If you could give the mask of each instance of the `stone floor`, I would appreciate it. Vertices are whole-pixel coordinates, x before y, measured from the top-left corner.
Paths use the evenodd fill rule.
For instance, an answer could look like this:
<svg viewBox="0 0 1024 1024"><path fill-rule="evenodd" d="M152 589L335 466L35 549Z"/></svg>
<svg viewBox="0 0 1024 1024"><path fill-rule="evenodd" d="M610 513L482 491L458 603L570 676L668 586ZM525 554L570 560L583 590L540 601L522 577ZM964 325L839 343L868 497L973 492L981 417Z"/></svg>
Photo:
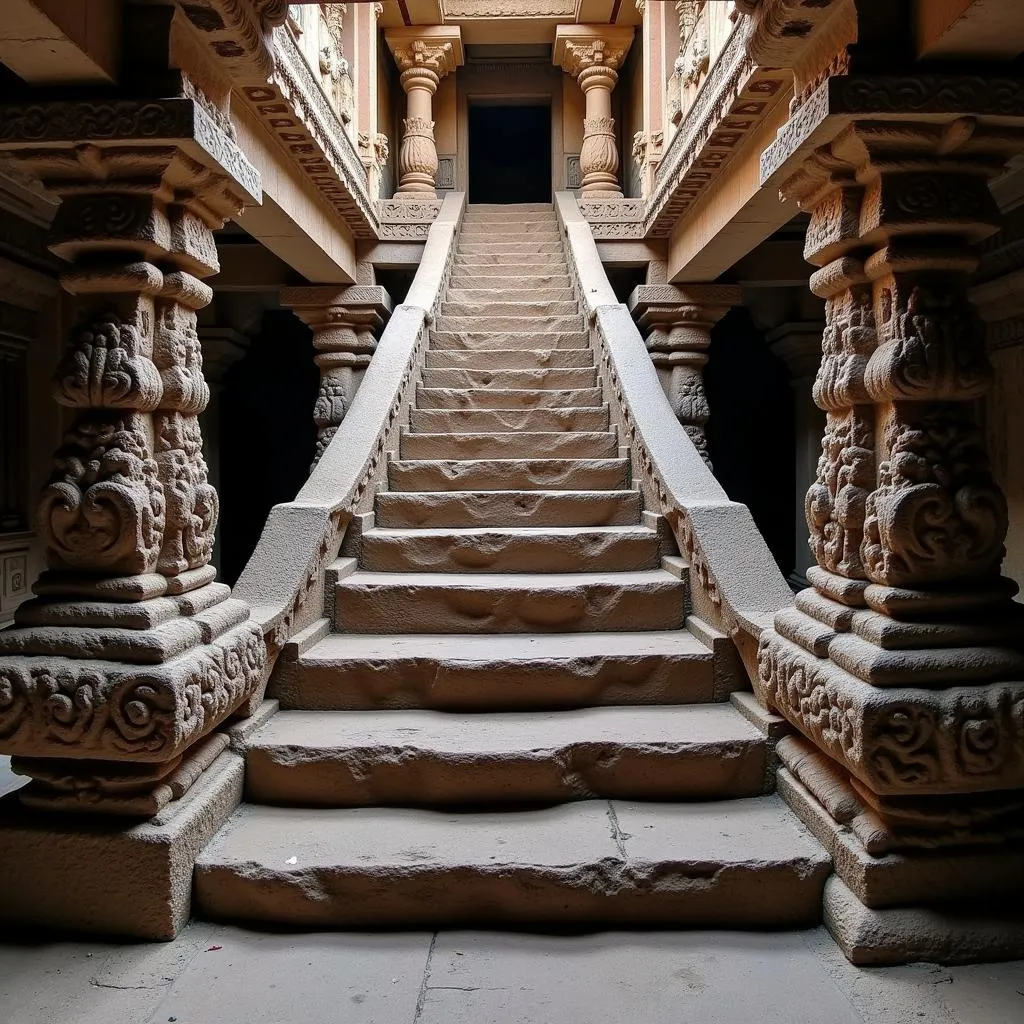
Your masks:
<svg viewBox="0 0 1024 1024"><path fill-rule="evenodd" d="M0 1020L5 1024L442 1024L818 1024L1018 1024L1024 1021L1024 962L947 969L927 964L864 971L850 966L823 931L768 933L687 932L611 933L571 937L469 932L390 934L282 934L195 922L174 943L149 945L25 940L0 942ZM0 761L0 793L18 784Z"/></svg>
<svg viewBox="0 0 1024 1024"><path fill-rule="evenodd" d="M431 934L277 934L196 922L174 943L162 945L26 942L0 945L0 1018L7 1024L476 1024L771 1024L1019 1024L1024 1018L1024 962L947 969L925 964L867 971L850 967L822 931L767 934L709 932L615 933L570 937L462 932Z"/></svg>

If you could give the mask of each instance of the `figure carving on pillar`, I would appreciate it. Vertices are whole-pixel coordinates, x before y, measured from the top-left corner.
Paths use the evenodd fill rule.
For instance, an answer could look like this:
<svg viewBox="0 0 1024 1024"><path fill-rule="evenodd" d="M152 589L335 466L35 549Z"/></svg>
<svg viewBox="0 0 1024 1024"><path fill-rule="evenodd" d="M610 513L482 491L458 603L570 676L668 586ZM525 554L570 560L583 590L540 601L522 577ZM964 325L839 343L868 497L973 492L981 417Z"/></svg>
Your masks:
<svg viewBox="0 0 1024 1024"><path fill-rule="evenodd" d="M209 483L198 417L209 401L195 315L213 296L202 279L219 271L213 230L259 197L259 177L198 101L188 95L164 101L112 100L105 109L94 101L3 108L4 148L62 201L51 229L50 249L69 263L61 284L71 294L74 328L52 384L55 399L76 413L55 456L53 475L41 498L38 517L49 569L34 586L37 598L19 606L14 627L0 635L0 749L13 755L13 768L34 780L20 792L22 801L39 808L148 817L187 790L225 745L226 735L203 739L258 692L267 656L262 631L216 579L210 561L218 513L217 492ZM175 137L183 125L192 125L205 141ZM111 140L109 125L117 125L125 137ZM81 137L94 130L102 144Z"/></svg>
<svg viewBox="0 0 1024 1024"><path fill-rule="evenodd" d="M645 336L646 344L674 413L699 453L710 468L705 427L710 415L703 380L703 368L707 363L711 329L732 307L741 303L740 288L720 285L644 285L636 288L629 300L629 307Z"/></svg>
<svg viewBox="0 0 1024 1024"><path fill-rule="evenodd" d="M557 28L554 61L578 81L586 99L583 142L580 156L581 184L581 198L623 198L618 178L620 162L610 95L618 79L617 71L629 50L633 36L633 29L610 26L592 26L564 25Z"/></svg>
<svg viewBox="0 0 1024 1024"><path fill-rule="evenodd" d="M407 115L403 122L403 136L398 153L398 169L399 183L395 198L417 200L436 197L435 183L439 164L434 134L435 124L432 113L432 99L442 79L463 62L460 29L445 27L425 27L421 29L397 29L386 32L386 39L401 72L400 80L407 97Z"/></svg>
<svg viewBox="0 0 1024 1024"><path fill-rule="evenodd" d="M376 338L391 311L390 299L384 287L370 285L356 285L351 287L313 286L289 288L282 291L281 302L291 308L312 329L316 363L321 373L320 388L314 407L314 418L319 432L312 469L316 466L347 413L376 348Z"/></svg>

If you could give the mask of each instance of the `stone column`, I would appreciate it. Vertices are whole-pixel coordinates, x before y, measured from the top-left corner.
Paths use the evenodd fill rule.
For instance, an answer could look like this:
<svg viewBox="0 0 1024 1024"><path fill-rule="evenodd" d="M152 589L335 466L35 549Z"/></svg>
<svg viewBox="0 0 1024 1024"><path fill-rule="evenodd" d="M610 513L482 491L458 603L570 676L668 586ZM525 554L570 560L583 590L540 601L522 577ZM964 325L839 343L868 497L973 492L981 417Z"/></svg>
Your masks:
<svg viewBox="0 0 1024 1024"><path fill-rule="evenodd" d="M644 285L634 289L628 305L645 337L646 347L657 370L674 413L710 469L705 427L710 415L703 382L703 367L707 364L711 329L734 306L741 303L741 289L733 286L697 284L680 286L666 285Z"/></svg>
<svg viewBox="0 0 1024 1024"><path fill-rule="evenodd" d="M805 498L816 477L816 468L821 449L820 440L824 425L824 414L815 405L812 395L814 379L821 361L821 339L824 325L816 321L783 323L768 333L766 339L772 352L783 360L789 370L793 399L795 439L795 500L794 507L795 553L794 572L790 579L791 585L807 587L806 570L816 562L812 554L804 506Z"/></svg>
<svg viewBox="0 0 1024 1024"><path fill-rule="evenodd" d="M398 185L395 198L414 200L436 198L435 182L439 163L435 144L432 100L442 78L464 62L460 29L456 27L425 26L421 28L387 30L385 37L401 72L400 80L407 97L407 115L403 122L403 136L398 155Z"/></svg>
<svg viewBox="0 0 1024 1024"><path fill-rule="evenodd" d="M1017 588L999 574L1008 519L1004 498L993 479L973 410L991 377L980 321L968 298L968 280L978 260L972 244L994 232L1000 216L987 184L1024 145L1024 129L1006 121L1005 110L1024 118L1019 82L991 85L964 78L923 90L947 114L929 119L895 115L899 102L921 95L885 82L855 95L889 102L882 117L848 121L831 142L809 154L782 189L811 214L804 255L817 267L810 288L826 302L826 323L813 398L828 417L817 476L805 499L815 565L806 572L810 584L761 636L759 695L810 739L822 770L799 775L836 824L849 829L861 851L836 871L864 904L879 908L881 881L899 869L904 903L996 896L998 843L1019 836L1024 789L1024 663L1020 608L1009 600ZM837 894L827 913L846 948L860 941L878 942L887 928L906 943L908 919L887 919ZM920 881L897 861L850 871L857 858L939 849L953 859ZM996 109L995 121L947 112L962 105L968 110Z"/></svg>
<svg viewBox="0 0 1024 1024"><path fill-rule="evenodd" d="M289 288L281 291L281 303L290 308L312 329L316 363L321 372L320 391L314 407L314 417L318 430L316 452L312 469L316 466L348 411L375 350L379 333L391 311L390 297L384 287L368 285L341 287L327 285Z"/></svg>
<svg viewBox="0 0 1024 1024"><path fill-rule="evenodd" d="M577 79L586 99L583 142L580 156L581 182L581 199L623 198L618 176L620 161L611 103L611 94L618 79L617 73L633 40L633 28L609 26L561 25L557 27L553 59L562 69Z"/></svg>
<svg viewBox="0 0 1024 1024"><path fill-rule="evenodd" d="M34 586L38 597L18 608L15 628L0 633L0 751L14 755L14 768L34 781L20 792L22 802L38 808L149 817L183 794L227 744L227 736L211 732L258 694L267 657L262 634L242 603L232 600L210 564L219 500L208 479L198 418L208 401L195 313L212 300L212 290L200 280L219 270L213 230L260 196L258 173L194 98L172 99L59 102L0 108L1 145L62 201L51 230L51 250L70 264L60 282L73 297L74 328L53 380L53 397L74 412L36 514L49 568Z"/></svg>

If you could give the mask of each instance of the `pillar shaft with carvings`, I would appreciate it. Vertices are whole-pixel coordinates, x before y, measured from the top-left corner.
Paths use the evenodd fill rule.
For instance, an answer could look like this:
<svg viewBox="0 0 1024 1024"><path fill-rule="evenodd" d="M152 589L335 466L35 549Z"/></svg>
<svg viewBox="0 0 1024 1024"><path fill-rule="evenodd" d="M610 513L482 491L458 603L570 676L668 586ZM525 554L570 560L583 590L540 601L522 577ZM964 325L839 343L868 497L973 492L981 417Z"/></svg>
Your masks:
<svg viewBox="0 0 1024 1024"><path fill-rule="evenodd" d="M628 305L645 337L646 347L656 368L674 413L706 463L710 466L705 429L710 413L703 382L703 367L707 364L712 327L734 306L740 304L742 296L739 287L697 284L677 287L672 285L642 285L633 291Z"/></svg>
<svg viewBox="0 0 1024 1024"><path fill-rule="evenodd" d="M395 198L419 199L436 197L435 182L439 164L435 141L432 101L442 78L464 62L460 30L456 27L427 26L419 28L389 30L385 37L401 73L400 80L407 97L407 115L403 122L403 135L398 154L398 185Z"/></svg>
<svg viewBox="0 0 1024 1024"><path fill-rule="evenodd" d="M1024 666L1020 609L1010 599L1016 587L999 575L1008 510L993 477L972 409L991 378L981 326L966 292L977 258L970 244L993 233L1000 217L987 183L1024 144L1024 130L967 117L941 122L890 117L852 122L828 145L811 154L783 190L811 214L804 255L818 267L810 286L826 303L826 323L813 398L828 416L816 481L807 494L806 511L816 565L806 572L811 584L761 637L759 694L805 734L851 788L849 825L868 853L987 845L1018 833L1024 790ZM971 83L942 97L970 97Z"/></svg>
<svg viewBox="0 0 1024 1024"><path fill-rule="evenodd" d="M318 431L314 468L319 461L348 411L375 350L379 333L391 310L390 298L383 287L371 285L355 285L350 287L316 286L288 288L282 291L282 303L292 309L312 329L316 363L321 373L319 392L314 408L314 418Z"/></svg>
<svg viewBox="0 0 1024 1024"><path fill-rule="evenodd" d="M623 198L618 175L620 164L618 145L612 113L611 95L618 78L617 71L625 58L633 39L633 28L612 26L559 25L556 31L554 62L577 80L585 95L584 134L580 158L581 192L584 198Z"/></svg>
<svg viewBox="0 0 1024 1024"><path fill-rule="evenodd" d="M159 99L3 107L3 147L62 201L51 230L51 249L70 264L61 283L73 297L74 328L52 384L55 399L75 412L39 505L38 522L49 568L34 587L38 597L18 608L15 627L0 636L0 750L14 755L14 769L34 779L20 794L25 804L50 808L148 817L184 792L228 742L211 731L253 697L261 683L266 654L261 629L248 621L248 609L217 582L210 562L218 511L218 496L208 479L198 418L208 400L195 314L213 298L203 279L219 270L213 230L260 196L258 174L194 98Z"/></svg>

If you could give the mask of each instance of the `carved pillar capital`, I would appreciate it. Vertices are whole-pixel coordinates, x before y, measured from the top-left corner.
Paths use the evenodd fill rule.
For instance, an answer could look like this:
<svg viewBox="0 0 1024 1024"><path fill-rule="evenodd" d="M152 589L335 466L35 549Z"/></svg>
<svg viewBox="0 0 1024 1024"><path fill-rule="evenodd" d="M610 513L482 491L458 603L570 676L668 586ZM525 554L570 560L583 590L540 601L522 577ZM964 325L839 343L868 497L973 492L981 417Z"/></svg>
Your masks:
<svg viewBox="0 0 1024 1024"><path fill-rule="evenodd" d="M266 655L262 632L216 580L210 562L219 504L203 456L199 417L209 401L195 312L212 301L212 289L201 280L220 269L213 231L261 195L258 175L235 144L192 96L166 99L57 102L0 108L3 149L62 200L51 228L50 249L70 264L60 279L71 300L75 326L52 383L55 399L75 412L39 505L38 520L50 569L34 586L38 599L23 604L0 646L0 749L15 755L15 769L36 780L22 791L22 800L40 807L149 817L186 790L227 741L222 736L198 743L250 699L261 684Z"/></svg>
<svg viewBox="0 0 1024 1024"><path fill-rule="evenodd" d="M787 365L793 387L799 387L801 382L815 377L821 361L821 340L825 324L818 321L797 321L784 323L768 332L766 337L770 350Z"/></svg>
<svg viewBox="0 0 1024 1024"><path fill-rule="evenodd" d="M391 312L391 299L383 287L370 285L344 286L307 286L284 289L281 293L281 303L291 309L312 329L315 361L321 372L320 390L314 409L314 419L319 430L314 467L343 421L376 348L376 338Z"/></svg>
<svg viewBox="0 0 1024 1024"><path fill-rule="evenodd" d="M398 156L399 186L395 198L419 199L436 197L435 181L439 164L433 130L432 98L443 78L464 62L460 28L451 26L426 26L388 30L384 36L401 72L400 80L407 97L407 116L403 122L404 133Z"/></svg>
<svg viewBox="0 0 1024 1024"><path fill-rule="evenodd" d="M712 328L733 307L743 300L739 287L697 284L680 286L666 285L646 285L636 288L630 297L628 305L645 338L645 342L674 412L704 460L710 466L705 429L710 413L704 389L702 371L707 362Z"/></svg>

